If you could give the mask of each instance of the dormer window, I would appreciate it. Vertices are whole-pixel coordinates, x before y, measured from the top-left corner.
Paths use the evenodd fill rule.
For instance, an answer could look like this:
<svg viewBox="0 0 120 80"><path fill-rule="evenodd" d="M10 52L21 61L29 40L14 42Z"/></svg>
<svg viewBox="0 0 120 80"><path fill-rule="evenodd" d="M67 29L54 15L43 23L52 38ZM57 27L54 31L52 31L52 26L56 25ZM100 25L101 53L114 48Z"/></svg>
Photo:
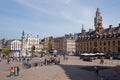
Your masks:
<svg viewBox="0 0 120 80"><path fill-rule="evenodd" d="M116 37L116 32L112 33L114 34L114 37Z"/></svg>
<svg viewBox="0 0 120 80"><path fill-rule="evenodd" d="M106 38L106 33L104 33L104 38Z"/></svg>
<svg viewBox="0 0 120 80"><path fill-rule="evenodd" d="M118 33L120 33L120 28L119 26Z"/></svg>
<svg viewBox="0 0 120 80"><path fill-rule="evenodd" d="M109 34L108 34L111 39L112 36L110 32L109 31Z"/></svg>
<svg viewBox="0 0 120 80"><path fill-rule="evenodd" d="M99 38L99 35L96 35L96 38Z"/></svg>

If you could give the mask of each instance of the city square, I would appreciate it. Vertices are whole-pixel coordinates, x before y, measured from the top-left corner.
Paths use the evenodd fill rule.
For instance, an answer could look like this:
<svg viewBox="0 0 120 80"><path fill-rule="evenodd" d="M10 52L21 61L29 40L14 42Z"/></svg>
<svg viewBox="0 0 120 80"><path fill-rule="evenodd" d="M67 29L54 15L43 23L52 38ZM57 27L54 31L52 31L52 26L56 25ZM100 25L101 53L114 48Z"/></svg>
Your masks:
<svg viewBox="0 0 120 80"><path fill-rule="evenodd" d="M40 66L39 65L35 67L35 66L30 67L32 68L26 68L22 66L24 65L20 62L16 61L11 61L10 64L7 64L6 60L2 60L0 68L0 76L1 80L102 80L100 79L107 80L112 80L114 79L113 72L113 68L114 66L118 66L119 68L120 62L119 60L113 60L112 64L111 61L107 59L106 59L104 64L100 64L100 60L95 60L91 62L87 62L87 61L80 60L80 58L75 56L68 56L68 60L64 60L62 56L61 59L61 63L58 65L53 65L55 64L44 66L46 65ZM8 74L9 76L9 70L8 70L11 66L16 67L14 66L19 66L20 68L20 72L19 76L15 76L7 77ZM93 67L95 66L99 66L100 70L99 75L98 77L95 72ZM33 58L31 62L30 60L30 63L39 61L39 60L38 56L37 58ZM120 76L118 75L117 78L117 80L119 80L120 78ZM118 71L118 74L119 74L120 74L120 71Z"/></svg>
<svg viewBox="0 0 120 80"><path fill-rule="evenodd" d="M25 0L1 0L0 3L0 32L0 80L120 80L120 30L119 5L120 1L118 0L115 1L111 0L108 1L102 0L71 0ZM117 5L114 8L113 5Z"/></svg>

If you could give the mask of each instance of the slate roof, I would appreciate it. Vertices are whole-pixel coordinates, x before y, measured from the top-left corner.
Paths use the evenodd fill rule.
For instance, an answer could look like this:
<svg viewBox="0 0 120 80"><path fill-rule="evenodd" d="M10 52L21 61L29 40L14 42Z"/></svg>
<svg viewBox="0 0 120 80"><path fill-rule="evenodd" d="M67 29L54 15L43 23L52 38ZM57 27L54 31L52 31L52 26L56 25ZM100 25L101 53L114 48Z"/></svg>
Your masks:
<svg viewBox="0 0 120 80"><path fill-rule="evenodd" d="M85 39L91 39L104 38L104 39L109 38L120 38L120 26L116 26L118 27L110 27L102 30L102 32L98 32L95 30L90 32L90 31L82 33L78 33L74 35L77 35L79 40L82 39L82 40Z"/></svg>

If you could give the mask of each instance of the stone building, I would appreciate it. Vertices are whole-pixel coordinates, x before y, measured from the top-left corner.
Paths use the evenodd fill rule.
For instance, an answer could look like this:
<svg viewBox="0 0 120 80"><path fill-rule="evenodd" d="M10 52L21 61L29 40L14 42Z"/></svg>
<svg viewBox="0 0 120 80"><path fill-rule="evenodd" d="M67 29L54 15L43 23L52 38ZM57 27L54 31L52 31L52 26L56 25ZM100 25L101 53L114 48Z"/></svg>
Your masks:
<svg viewBox="0 0 120 80"><path fill-rule="evenodd" d="M66 35L62 37L58 37L54 38L54 49L58 51L56 52L63 54L74 55L76 49L75 48L75 42L74 35L72 34L66 34Z"/></svg>
<svg viewBox="0 0 120 80"><path fill-rule="evenodd" d="M0 40L0 53L2 50L2 40Z"/></svg>
<svg viewBox="0 0 120 80"><path fill-rule="evenodd" d="M28 34L26 38L26 49L29 53L31 50L33 46L35 48L35 52L39 52L40 50L40 43L39 45L40 41L38 34L37 36L30 34Z"/></svg>
<svg viewBox="0 0 120 80"><path fill-rule="evenodd" d="M43 49L45 52L49 52L52 53L54 48L53 45L54 47L54 38L52 37L47 37L49 38L45 38L41 40L41 42L43 45Z"/></svg>
<svg viewBox="0 0 120 80"><path fill-rule="evenodd" d="M21 41L16 39L14 40L8 40L7 49L8 49L12 51L20 51L21 49Z"/></svg>
<svg viewBox="0 0 120 80"><path fill-rule="evenodd" d="M104 27L102 25L102 17L98 8L97 9L96 14L94 20L94 24L95 30L90 29L87 33L84 29L85 28L82 28L81 33L78 33L74 35L77 36L76 45L76 51L77 53L90 52L95 52L93 53L100 52L106 53L110 52L115 53L120 53L120 23L118 26L114 27L111 25L109 25L109 28L104 29Z"/></svg>
<svg viewBox="0 0 120 80"><path fill-rule="evenodd" d="M38 35L36 35L36 36L31 34L27 34L26 38L25 35L24 31L23 31L22 35L21 39L22 37L21 42L21 55L24 56L30 55L31 52L34 46L34 52L36 53L40 51L43 46L42 45L40 41L40 39Z"/></svg>
<svg viewBox="0 0 120 80"><path fill-rule="evenodd" d="M16 56L14 57L19 57L20 55L21 45L21 41L16 39L12 39L14 40L8 40L7 43L7 49L10 50L10 54Z"/></svg>

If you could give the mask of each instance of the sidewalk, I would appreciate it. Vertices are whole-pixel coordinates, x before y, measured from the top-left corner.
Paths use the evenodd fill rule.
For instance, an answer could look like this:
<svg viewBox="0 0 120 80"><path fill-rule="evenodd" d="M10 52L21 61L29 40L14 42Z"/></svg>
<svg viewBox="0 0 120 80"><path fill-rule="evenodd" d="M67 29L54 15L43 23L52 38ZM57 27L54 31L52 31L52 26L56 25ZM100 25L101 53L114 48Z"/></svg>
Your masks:
<svg viewBox="0 0 120 80"><path fill-rule="evenodd" d="M107 80L113 80L112 72L112 68L112 67L116 65L114 64L111 65L110 63L102 64L104 65L99 64L99 61L87 62L80 60L79 57L73 56L69 56L69 58L70 59L66 60L61 59L61 64L59 65L54 65L42 66L32 67L28 69L25 69L21 67L20 74L19 76L11 77L6 77L6 74L7 76L9 72L7 70L10 65L6 65L5 63L1 63L4 65L1 65L0 70L4 69L2 70L4 71L0 71L0 76L1 80L100 80L100 76L101 77L105 78L103 80L109 79ZM90 70L81 69L81 67L91 66L95 66L94 65L104 66L108 66L111 67L111 68L102 70L100 70L100 75L99 77L93 72L88 71ZM12 62L11 65L16 65L16 63L17 62ZM37 61L37 59L33 59L34 61L32 62ZM120 80L120 79L119 75L117 80ZM17 64L21 65L21 63L17 63ZM119 73L120 75L120 72Z"/></svg>

